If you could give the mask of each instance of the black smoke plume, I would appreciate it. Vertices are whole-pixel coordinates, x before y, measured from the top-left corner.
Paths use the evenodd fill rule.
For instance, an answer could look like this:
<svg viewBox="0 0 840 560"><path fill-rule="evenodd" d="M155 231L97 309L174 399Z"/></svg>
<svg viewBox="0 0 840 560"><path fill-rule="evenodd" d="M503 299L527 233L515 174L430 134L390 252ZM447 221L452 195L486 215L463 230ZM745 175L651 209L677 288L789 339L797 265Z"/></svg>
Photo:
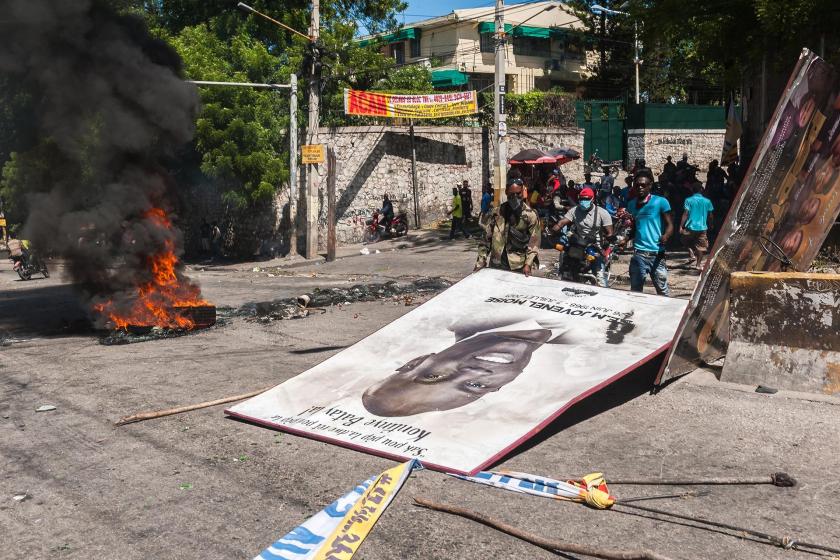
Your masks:
<svg viewBox="0 0 840 560"><path fill-rule="evenodd" d="M117 308L128 311L136 302L137 288L151 281L150 256L172 248L178 253L183 243L180 234L149 214L158 207L170 215L173 183L165 167L177 148L190 141L199 104L196 88L180 78L180 58L166 43L151 36L141 17L116 13L104 0L0 0L0 73L24 83L35 101L35 122L40 140L54 146L53 181L46 191L32 196L24 233L41 250L48 249L66 259L68 273L94 305L110 299ZM177 267L178 282L189 283Z"/></svg>

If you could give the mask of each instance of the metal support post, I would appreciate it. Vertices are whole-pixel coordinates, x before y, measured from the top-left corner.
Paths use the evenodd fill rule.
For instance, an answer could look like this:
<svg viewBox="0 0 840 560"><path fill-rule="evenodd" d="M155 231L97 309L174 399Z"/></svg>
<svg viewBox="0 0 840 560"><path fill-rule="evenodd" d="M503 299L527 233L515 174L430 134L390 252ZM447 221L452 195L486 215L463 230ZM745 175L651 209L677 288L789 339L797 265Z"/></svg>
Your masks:
<svg viewBox="0 0 840 560"><path fill-rule="evenodd" d="M413 196L415 223L415 227L419 229L421 227L419 209L419 203L418 184L416 164L416 154L414 130L413 119L409 119L409 123L411 158L412 185L413 191Z"/></svg>
<svg viewBox="0 0 840 560"><path fill-rule="evenodd" d="M331 144L327 149L327 203L328 207L327 218L327 252L326 261L331 262L335 260L336 256L336 177L337 173L334 147Z"/></svg>

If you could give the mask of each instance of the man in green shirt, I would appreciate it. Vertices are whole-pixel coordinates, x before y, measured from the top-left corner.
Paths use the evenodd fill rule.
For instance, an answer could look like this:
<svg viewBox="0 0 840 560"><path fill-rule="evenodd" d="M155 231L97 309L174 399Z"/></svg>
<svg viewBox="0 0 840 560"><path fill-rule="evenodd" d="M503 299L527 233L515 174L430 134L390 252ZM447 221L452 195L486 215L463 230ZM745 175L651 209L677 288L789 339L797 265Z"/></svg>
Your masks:
<svg viewBox="0 0 840 560"><path fill-rule="evenodd" d="M453 187L452 192L453 196L451 206L449 213L451 216L451 227L449 239L454 239L456 231L456 228L459 229L466 239L470 237L469 233L465 230L463 216L463 206L458 187Z"/></svg>

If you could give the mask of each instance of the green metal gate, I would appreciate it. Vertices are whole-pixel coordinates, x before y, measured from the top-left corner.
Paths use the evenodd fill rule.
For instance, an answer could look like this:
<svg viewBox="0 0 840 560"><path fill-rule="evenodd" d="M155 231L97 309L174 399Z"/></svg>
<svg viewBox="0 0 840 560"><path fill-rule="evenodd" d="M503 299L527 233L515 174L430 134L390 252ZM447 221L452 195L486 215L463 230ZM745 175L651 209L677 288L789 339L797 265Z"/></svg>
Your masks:
<svg viewBox="0 0 840 560"><path fill-rule="evenodd" d="M625 155L625 132L626 104L624 100L580 100L576 102L576 114L577 126L584 129L584 158L588 159L593 152L597 151L599 157L606 161L624 161Z"/></svg>

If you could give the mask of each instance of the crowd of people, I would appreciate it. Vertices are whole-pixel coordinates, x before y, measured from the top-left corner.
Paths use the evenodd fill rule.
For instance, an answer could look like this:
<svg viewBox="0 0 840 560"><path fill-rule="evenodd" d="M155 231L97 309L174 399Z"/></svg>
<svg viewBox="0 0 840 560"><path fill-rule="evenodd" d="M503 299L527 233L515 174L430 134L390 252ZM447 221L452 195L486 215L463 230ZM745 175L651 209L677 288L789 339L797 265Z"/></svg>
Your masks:
<svg viewBox="0 0 840 560"><path fill-rule="evenodd" d="M549 236L572 230L579 242L604 247L618 243L632 250L630 265L630 282L632 291L642 291L648 277L659 295L670 296L665 253L682 245L689 251L690 259L685 265L700 270L741 182L743 172L737 159L724 170L715 159L709 163L705 186L698 177L699 168L689 163L687 153L675 164L669 155L658 175L641 159L636 160L622 184L616 183L618 168L607 169L599 182L593 182L591 173L585 173L582 182L567 180L559 168L552 169L545 181L526 181L515 168L508 175L506 202L492 209L492 186L488 183L482 191L480 221L483 227L476 270L486 266L517 271L529 275L537 260L542 226L555 214ZM450 238L460 229L468 237L463 225L471 212L471 193L465 180L463 187L453 189L453 223ZM627 242L616 237L612 221L627 214L632 216L632 231ZM470 212L465 211L464 200L470 200ZM599 282L605 286L607 281L602 273ZM603 260L595 262L603 273ZM457 211L454 199L460 198Z"/></svg>

